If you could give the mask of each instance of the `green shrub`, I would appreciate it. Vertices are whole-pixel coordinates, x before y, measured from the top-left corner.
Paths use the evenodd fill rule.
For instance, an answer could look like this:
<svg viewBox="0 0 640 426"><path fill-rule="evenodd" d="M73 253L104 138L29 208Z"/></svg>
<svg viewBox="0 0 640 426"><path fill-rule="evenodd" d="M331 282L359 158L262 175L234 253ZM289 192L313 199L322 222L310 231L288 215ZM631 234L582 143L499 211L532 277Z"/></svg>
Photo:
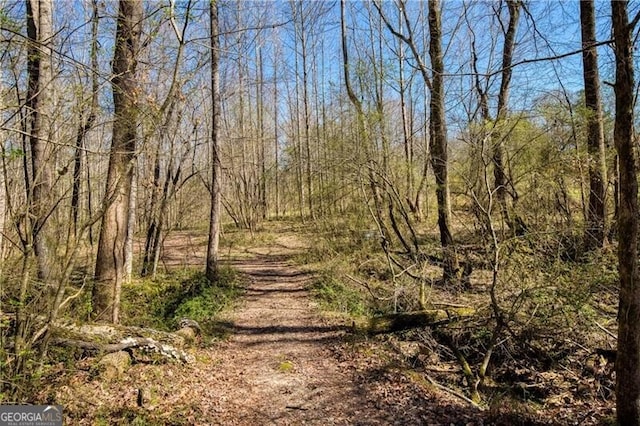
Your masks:
<svg viewBox="0 0 640 426"><path fill-rule="evenodd" d="M230 268L222 268L217 282L211 283L201 271L187 270L177 271L151 279L140 280L127 285L123 289L123 322L132 325L151 327L163 330L174 330L177 326L178 321L183 318L188 318L199 322L206 332L208 328L213 328L215 316L221 311L232 304L241 293L241 289L237 272Z"/></svg>
<svg viewBox="0 0 640 426"><path fill-rule="evenodd" d="M366 301L363 296L357 289L351 288L340 281L330 274L325 272L312 283L311 288L312 293L325 309L348 314L354 316L360 316L368 314L369 310Z"/></svg>

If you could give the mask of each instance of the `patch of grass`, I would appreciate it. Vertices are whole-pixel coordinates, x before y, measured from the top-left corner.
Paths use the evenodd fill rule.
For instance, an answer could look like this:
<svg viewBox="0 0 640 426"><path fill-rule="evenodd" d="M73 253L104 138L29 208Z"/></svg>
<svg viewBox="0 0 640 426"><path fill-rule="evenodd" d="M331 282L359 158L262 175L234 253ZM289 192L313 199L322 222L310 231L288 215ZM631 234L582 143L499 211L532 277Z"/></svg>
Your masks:
<svg viewBox="0 0 640 426"><path fill-rule="evenodd" d="M281 361L278 367L278 371L282 372L283 373L288 373L293 371L294 367L294 365L292 361L288 360Z"/></svg>
<svg viewBox="0 0 640 426"><path fill-rule="evenodd" d="M138 280L124 286L122 300L123 322L130 325L150 327L162 330L175 330L180 319L187 318L197 321L203 328L204 334L219 336L225 334L215 319L220 312L231 305L239 296L242 292L239 282L240 278L236 271L230 268L222 268L219 278L215 283L211 283L201 271L187 270L176 271L153 279L144 279Z"/></svg>
<svg viewBox="0 0 640 426"><path fill-rule="evenodd" d="M311 285L311 292L324 309L344 313L353 316L363 316L369 314L369 308L367 302L363 296L363 294L356 289L352 288L335 278L332 274L326 272L315 279Z"/></svg>

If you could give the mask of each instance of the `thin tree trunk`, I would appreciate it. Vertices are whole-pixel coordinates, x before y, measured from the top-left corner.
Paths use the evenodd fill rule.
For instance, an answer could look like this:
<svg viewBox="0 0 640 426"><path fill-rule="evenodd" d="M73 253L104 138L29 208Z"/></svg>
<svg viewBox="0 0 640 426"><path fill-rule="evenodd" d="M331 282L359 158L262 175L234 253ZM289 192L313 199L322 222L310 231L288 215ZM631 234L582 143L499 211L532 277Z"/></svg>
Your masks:
<svg viewBox="0 0 640 426"><path fill-rule="evenodd" d="M618 343L616 363L616 392L617 420L620 425L640 425L640 272L638 268L638 199L637 162L634 149L633 128L634 79L632 34L633 28L628 22L627 2L611 1L616 64L616 79L614 87L616 100L616 110L614 130L614 140L619 159L620 177L620 201L618 222L619 236L618 255L620 283L618 321Z"/></svg>
<svg viewBox="0 0 640 426"><path fill-rule="evenodd" d="M411 153L411 140L412 136L407 111L406 103L404 69L404 50L402 41L398 38L398 55L399 77L399 87L400 103L403 137L403 145L405 161L405 180L407 195L407 201L411 212L415 215L417 215L418 206L415 205L412 200L413 194L413 163ZM399 19L401 20L400 14Z"/></svg>
<svg viewBox="0 0 640 426"><path fill-rule="evenodd" d="M212 128L211 132L212 162L211 201L209 227L209 233L206 262L206 276L211 281L215 281L218 277L219 268L218 259L218 253L220 229L221 225L221 181L222 177L220 159L219 155L220 151L219 145L220 141L220 113L221 103L219 73L219 35L217 1L213 0L210 3L210 26L211 48L211 79L212 101Z"/></svg>
<svg viewBox="0 0 640 426"><path fill-rule="evenodd" d="M138 178L137 163L134 159L130 197L129 212L127 222L127 230L125 242L124 259L124 282L127 283L131 282L133 270L133 245L135 229L136 210L137 202L137 196L138 192L137 188Z"/></svg>
<svg viewBox="0 0 640 426"><path fill-rule="evenodd" d="M274 103L274 162L275 160L274 169L275 201L275 215L277 219L280 214L280 181L279 166L280 168L279 159L279 120L278 122L279 115L278 110L279 106L278 75L278 62L277 55L275 55L273 63L274 73L273 91Z"/></svg>
<svg viewBox="0 0 640 426"><path fill-rule="evenodd" d="M114 102L114 117L112 141L104 200L104 212L100 234L96 261L95 280L92 297L94 319L118 323L120 301L118 297L124 277L125 246L127 233L137 135L137 95L139 91L136 70L143 15L143 3L137 0L121 0L119 6L116 42L113 64L113 73L112 86Z"/></svg>
<svg viewBox="0 0 640 426"><path fill-rule="evenodd" d="M72 225L70 229L74 238L77 236L80 205L80 196L82 184L82 172L85 143L87 133L92 127L96 117L96 111L98 103L98 30L99 20L97 0L92 0L92 24L91 29L92 37L90 50L91 66L91 101L88 114L86 120L83 113L77 130L76 137L76 147L74 155L73 180L71 203L71 211Z"/></svg>
<svg viewBox="0 0 640 426"><path fill-rule="evenodd" d="M296 180L298 196L299 212L302 222L304 222L304 213L305 203L304 194L302 154L302 141L300 123L300 101L299 62L297 50L294 57L295 81L295 145L296 143L294 151L296 174ZM297 15L297 3L292 1L292 7L295 15ZM296 46L297 47L298 38L296 33ZM296 32L299 28L295 25Z"/></svg>
<svg viewBox="0 0 640 426"><path fill-rule="evenodd" d="M145 243L141 272L141 276L144 277L151 275L153 260L153 249L156 239L158 239L158 213L159 207L161 167L160 160L160 143L158 143L154 157L153 176L153 182L151 190L151 198L149 206L149 215Z"/></svg>
<svg viewBox="0 0 640 426"><path fill-rule="evenodd" d="M498 102L496 118L496 125L507 117L507 108L512 72L512 65L515 43L515 39L520 13L520 0L507 0L507 5L509 13L509 23L504 38L502 61L502 66L500 90L498 96ZM525 231L519 227L521 220L513 221L507 205L506 195L507 181L504 162L503 136L500 131L497 135L493 135L493 144L494 186L497 202L500 207L503 219L507 226L511 227L518 236Z"/></svg>
<svg viewBox="0 0 640 426"><path fill-rule="evenodd" d="M367 164L366 164L369 181L369 185L374 203L375 218L378 223L381 240L381 244L384 250L388 249L390 234L383 219L382 203L374 173L373 160L370 147L369 131L366 121L362 104L353 90L350 79L350 75L348 53L346 29L345 6L345 0L341 0L341 34L342 42L343 70L346 88L349 99L352 104L356 109L357 129L357 138L361 138L364 142Z"/></svg>
<svg viewBox="0 0 640 426"><path fill-rule="evenodd" d="M258 75L259 77L257 93L258 101L258 121L259 143L259 156L260 176L259 181L260 185L259 189L260 207L260 215L261 219L266 219L267 215L267 184L266 161L265 131L264 116L264 82L263 59L262 50L258 48Z"/></svg>
<svg viewBox="0 0 640 426"><path fill-rule="evenodd" d="M165 188L171 178L173 166L175 137L176 133L171 131L170 124L176 110L177 91L179 86L179 72L185 47L185 36L188 25L192 1L186 3L185 19L181 32L175 24L174 31L179 44L175 58L170 86L165 98L157 113L157 119L162 123L155 132L158 138L155 150L153 184L150 204L142 269L140 274L144 277L152 273L155 277L158 256L156 251L161 237L167 194L167 190L160 191L161 165L161 154L164 138L170 139L169 165L165 177ZM182 115L178 112L178 124ZM172 8L170 13L174 14L173 7L174 3L172 1Z"/></svg>
<svg viewBox="0 0 640 426"><path fill-rule="evenodd" d="M447 146L447 135L444 106L444 66L442 58L441 41L442 35L441 31L440 8L439 0L428 0L428 16L430 40L429 49L433 73L430 107L430 142L431 160L436 182L436 195L438 203L438 222L443 253L443 259L444 267L443 278L446 282L457 279L459 268L457 256L451 231L451 205L449 193L448 159Z"/></svg>
<svg viewBox="0 0 640 426"><path fill-rule="evenodd" d="M304 11L302 7L303 3L300 3L301 8L300 13L300 37L302 53L302 81L304 124L305 160L305 174L307 190L307 201L310 217L311 219L315 219L315 213L313 197L312 161L310 143L310 113L309 102L308 85L307 42Z"/></svg>
<svg viewBox="0 0 640 426"><path fill-rule="evenodd" d="M606 175L605 148L598 66L595 29L595 13L594 0L580 0L581 31L582 35L585 104L587 111L587 139L589 178L589 201L587 213L587 223L584 238L585 251L589 251L602 246L605 238L606 198Z"/></svg>

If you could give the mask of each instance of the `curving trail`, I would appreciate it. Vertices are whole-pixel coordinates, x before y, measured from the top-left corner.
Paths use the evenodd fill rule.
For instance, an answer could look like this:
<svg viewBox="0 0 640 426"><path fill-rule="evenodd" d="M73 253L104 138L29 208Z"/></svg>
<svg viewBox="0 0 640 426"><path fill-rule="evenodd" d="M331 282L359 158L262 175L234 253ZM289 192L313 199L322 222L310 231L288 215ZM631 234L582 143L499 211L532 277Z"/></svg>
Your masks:
<svg viewBox="0 0 640 426"><path fill-rule="evenodd" d="M383 349L384 343L354 338L349 332L350 326L321 313L307 289L311 275L293 266L289 259L303 248L294 239L283 235L268 247L246 249L227 258L227 262L247 275L246 293L237 307L222 318L232 331L229 339L195 351L196 362L189 366L174 364L153 365L141 363L132 365L124 376L112 382L97 381L88 373L80 372L56 389L56 400L64 404L71 424L117 424L226 425L450 425L452 419L462 420L464 425L473 425L478 413L408 378L404 373L400 362ZM183 250L165 252L165 265L184 265ZM188 262L203 262L204 253L194 247L190 237ZM138 403L140 394L145 395L142 407Z"/></svg>

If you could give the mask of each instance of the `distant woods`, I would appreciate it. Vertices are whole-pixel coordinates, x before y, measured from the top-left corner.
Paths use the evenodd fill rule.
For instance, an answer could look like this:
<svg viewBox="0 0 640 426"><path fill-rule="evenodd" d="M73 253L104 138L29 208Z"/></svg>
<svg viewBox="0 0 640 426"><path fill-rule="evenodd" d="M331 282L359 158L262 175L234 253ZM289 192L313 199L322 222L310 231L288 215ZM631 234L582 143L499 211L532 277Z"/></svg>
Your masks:
<svg viewBox="0 0 640 426"><path fill-rule="evenodd" d="M627 310L640 303L637 293L637 184L633 143L635 84L632 39L638 19L627 17L626 3L496 1L492 2L381 2L280 2L184 1L56 2L52 0L5 1L0 12L2 35L2 160L0 175L0 244L2 312L14 317L11 352L13 367L19 369L31 349L45 353L51 328L76 298L90 294L86 316L92 320L118 322L121 284L133 278L158 274L165 237L175 229L197 229L209 235L206 276L215 282L223 224L253 230L268 220L283 218L305 222L351 219L360 232L372 233L392 268L413 273L429 262L440 266L445 285L464 287L477 263L464 247L469 238L487 248L496 283L500 278L501 244L531 235L552 234L566 242L563 256L580 261L609 243L620 242L621 301ZM439 244L435 251L424 247L425 229L437 232ZM640 333L631 326L632 342L619 338L635 352ZM631 394L640 399L640 371L636 386Z"/></svg>

